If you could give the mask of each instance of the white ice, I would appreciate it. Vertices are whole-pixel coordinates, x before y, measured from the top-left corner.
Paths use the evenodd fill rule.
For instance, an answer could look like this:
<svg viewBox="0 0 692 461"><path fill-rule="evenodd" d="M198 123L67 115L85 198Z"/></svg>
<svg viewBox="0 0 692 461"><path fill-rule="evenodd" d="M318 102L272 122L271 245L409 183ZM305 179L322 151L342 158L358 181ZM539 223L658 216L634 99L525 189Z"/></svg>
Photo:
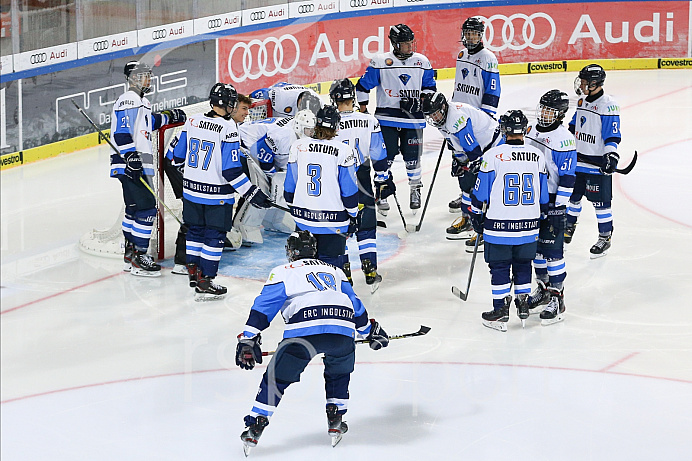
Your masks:
<svg viewBox="0 0 692 461"><path fill-rule="evenodd" d="M692 304L690 300L692 245L692 71L688 70L609 71L605 88L622 106L621 168L637 149L640 158L631 175L614 175L614 232L612 249L606 257L590 261L588 249L598 238L593 208L586 200L577 232L567 249L566 320L546 328L532 315L524 330L513 311L506 334L482 327L480 313L491 306L489 272L479 257L468 302L462 302L450 294L451 285L465 286L470 260L462 241L445 241L444 232L455 216L448 213L447 202L459 195L455 180L449 176L450 156L445 154L421 231L402 241L400 251L379 266L385 280L372 296L358 271L355 286L371 313L389 333L405 333L424 325L433 328L427 336L396 341L377 353L359 345L347 419L350 429L338 447L331 449L326 424L321 364L315 359L298 383L290 387L251 459L421 459L596 460L690 459L692 445ZM1 347L2 461L243 459L240 435L264 367L248 372L234 366L235 337L241 330L261 281L221 276L217 281L229 287L229 296L222 302L195 303L183 277L170 274L170 263L159 279L138 278L121 272L121 261L87 256L75 244L87 230L111 226L121 206L120 185L108 177L108 150L103 146L2 172ZM556 87L571 93L575 73L504 76L500 112L520 107L531 117L541 93ZM440 135L428 127L425 133L423 197L427 194L440 145ZM281 321L277 319L264 335L264 349L272 349L282 335ZM408 195L402 161L393 167L403 203ZM402 230L395 207L386 219L390 235ZM450 95L452 82L443 81L439 88ZM418 223L405 205L407 222Z"/></svg>

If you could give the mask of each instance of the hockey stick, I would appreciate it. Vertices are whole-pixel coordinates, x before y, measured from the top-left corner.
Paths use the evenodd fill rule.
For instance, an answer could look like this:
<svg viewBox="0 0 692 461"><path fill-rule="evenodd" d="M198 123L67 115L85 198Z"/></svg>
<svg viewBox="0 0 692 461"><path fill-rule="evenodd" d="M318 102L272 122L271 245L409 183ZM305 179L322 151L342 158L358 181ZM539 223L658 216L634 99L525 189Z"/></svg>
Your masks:
<svg viewBox="0 0 692 461"><path fill-rule="evenodd" d="M481 241L482 234L477 234L472 257L467 284L466 291L465 293L461 291L458 287L452 286L451 290L454 295L463 301L466 301L470 290L470 286L471 282L478 250L480 239ZM487 205L484 201L482 209L482 214L484 215L486 211Z"/></svg>
<svg viewBox="0 0 692 461"><path fill-rule="evenodd" d="M120 155L120 153L116 146L111 141L100 129L84 111L73 99L70 100L77 109L87 120L92 126L99 134L100 138L107 142L114 152ZM164 206L167 211L176 219L181 226L183 226L183 223L176 215L160 198L153 190L147 182L140 176L140 180L160 204Z"/></svg>
<svg viewBox="0 0 692 461"><path fill-rule="evenodd" d="M423 209L420 220L418 225L409 224L406 228L407 232L416 232L420 231L423 221L429 202L432 193L433 187L438 171L443 153L447 142L443 139L442 144L433 176L431 181L430 186Z"/></svg>
<svg viewBox="0 0 692 461"><path fill-rule="evenodd" d="M402 334L398 335L393 335L389 336L389 340L399 339L403 339L413 337L426 335L432 328L425 326L421 325L418 331L411 333ZM371 340L364 339L359 340L355 340L355 344L369 344ZM273 355L277 352L275 350L273 351L262 352L262 356L269 356Z"/></svg>
<svg viewBox="0 0 692 461"><path fill-rule="evenodd" d="M392 194L395 200L396 206L397 204L398 211L402 220L404 229L408 232L407 225L403 212L397 197L396 193Z"/></svg>
<svg viewBox="0 0 692 461"><path fill-rule="evenodd" d="M619 169L615 169L614 172L626 175L630 173L634 167L637 161L638 155L635 149L633 157L629 164L625 168ZM590 160L584 156L578 155L578 161L580 162L587 163L594 166L601 166L601 164Z"/></svg>

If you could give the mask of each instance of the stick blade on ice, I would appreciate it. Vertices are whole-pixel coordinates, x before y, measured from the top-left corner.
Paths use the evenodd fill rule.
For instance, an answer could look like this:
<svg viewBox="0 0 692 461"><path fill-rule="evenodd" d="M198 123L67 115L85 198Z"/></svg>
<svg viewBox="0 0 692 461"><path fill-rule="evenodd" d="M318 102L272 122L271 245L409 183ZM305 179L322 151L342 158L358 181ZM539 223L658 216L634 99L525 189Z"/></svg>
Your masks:
<svg viewBox="0 0 692 461"><path fill-rule="evenodd" d="M463 293L458 287L454 286L452 286L451 289L452 293L457 297L464 301L468 300L467 299L468 293Z"/></svg>

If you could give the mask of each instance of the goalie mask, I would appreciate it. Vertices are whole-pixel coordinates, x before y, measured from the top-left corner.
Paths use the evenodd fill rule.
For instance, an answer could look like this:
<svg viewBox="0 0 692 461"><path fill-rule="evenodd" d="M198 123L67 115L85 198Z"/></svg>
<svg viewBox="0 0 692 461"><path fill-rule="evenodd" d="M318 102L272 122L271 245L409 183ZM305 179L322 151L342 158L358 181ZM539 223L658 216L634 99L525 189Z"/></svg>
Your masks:
<svg viewBox="0 0 692 461"><path fill-rule="evenodd" d="M501 132L504 136L508 135L525 134L528 126L528 120L521 110L511 110L500 117L499 124Z"/></svg>
<svg viewBox="0 0 692 461"><path fill-rule="evenodd" d="M587 96L593 93L594 90L603 86L606 76L604 69L599 64L591 64L582 68L574 82L574 86L576 94L579 95L583 94Z"/></svg>
<svg viewBox="0 0 692 461"><path fill-rule="evenodd" d="M462 26L461 42L471 54L482 47L482 40L485 27L483 23L479 18L474 17L470 17L465 20Z"/></svg>
<svg viewBox="0 0 692 461"><path fill-rule="evenodd" d="M287 259L291 262L301 259L308 258L315 258L317 254L317 242L315 237L307 230L293 232L288 238L285 246Z"/></svg>
<svg viewBox="0 0 692 461"><path fill-rule="evenodd" d="M430 97L422 98L422 111L425 116L427 122L436 127L441 127L445 124L449 106L443 93L437 92Z"/></svg>
<svg viewBox="0 0 692 461"><path fill-rule="evenodd" d="M304 109L297 113L293 120L293 129L299 140L300 139L306 137L312 137L314 131L316 120L315 114L309 109Z"/></svg>
<svg viewBox="0 0 692 461"><path fill-rule="evenodd" d="M211 107L215 106L223 108L228 114L223 118L230 117L237 103L238 94L236 90L232 85L223 83L217 83L211 88L209 98Z"/></svg>
<svg viewBox="0 0 692 461"><path fill-rule="evenodd" d="M569 99L566 93L556 89L549 91L542 96L536 109L536 116L538 126L546 127L561 121L564 117L569 107Z"/></svg>
<svg viewBox="0 0 692 461"><path fill-rule="evenodd" d="M304 91L298 96L297 101L297 107L298 111L308 109L314 113L315 115L322 106L322 102L320 98L310 91Z"/></svg>
<svg viewBox="0 0 692 461"><path fill-rule="evenodd" d="M152 92L151 84L152 76L152 70L147 64L136 61L132 61L125 64L124 73L130 87L136 90L142 95Z"/></svg>
<svg viewBox="0 0 692 461"><path fill-rule="evenodd" d="M394 56L401 60L405 60L411 57L415 51L416 47L415 42L415 36L412 30L406 24L398 24L390 27L389 38L392 45Z"/></svg>
<svg viewBox="0 0 692 461"><path fill-rule="evenodd" d="M355 93L356 91L355 86L348 77L343 79L337 80L333 82L330 88L329 93L331 99L334 104L349 100L355 100Z"/></svg>

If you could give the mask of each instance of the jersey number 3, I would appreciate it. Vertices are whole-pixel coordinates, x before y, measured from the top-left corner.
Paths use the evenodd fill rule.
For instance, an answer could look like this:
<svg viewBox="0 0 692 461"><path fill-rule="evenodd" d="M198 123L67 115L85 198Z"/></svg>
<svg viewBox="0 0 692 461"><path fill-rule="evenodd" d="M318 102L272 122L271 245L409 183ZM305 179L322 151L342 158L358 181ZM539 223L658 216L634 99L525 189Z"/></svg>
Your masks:
<svg viewBox="0 0 692 461"><path fill-rule="evenodd" d="M318 164L307 164L307 173L309 177L310 175L310 180L307 185L307 192L309 196L317 196L321 195L321 173L322 167Z"/></svg>

